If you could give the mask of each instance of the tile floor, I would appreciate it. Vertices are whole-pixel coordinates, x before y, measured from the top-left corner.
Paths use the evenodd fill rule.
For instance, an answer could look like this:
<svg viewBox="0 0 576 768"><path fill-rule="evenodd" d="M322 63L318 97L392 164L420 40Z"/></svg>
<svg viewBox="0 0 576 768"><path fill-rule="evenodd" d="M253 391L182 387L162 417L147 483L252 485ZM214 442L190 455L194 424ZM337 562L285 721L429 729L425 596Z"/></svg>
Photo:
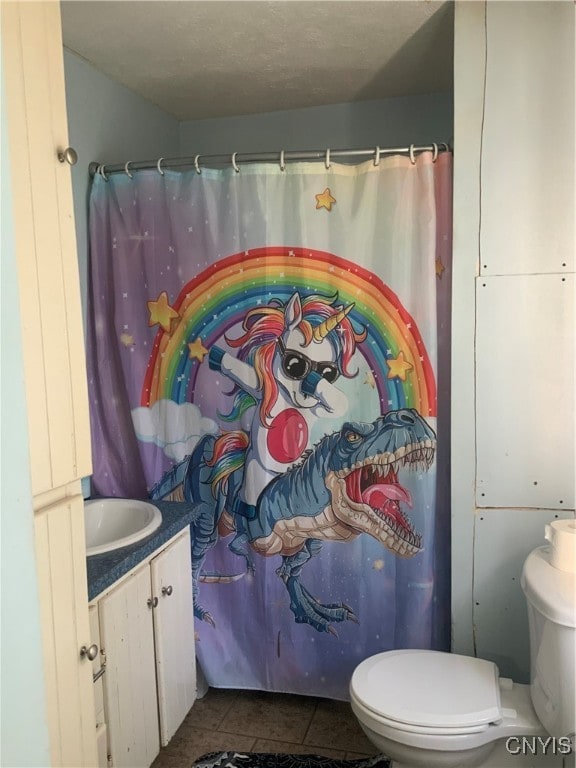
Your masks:
<svg viewBox="0 0 576 768"><path fill-rule="evenodd" d="M342 759L360 759L378 753L360 729L348 703L294 695L247 691L209 689L205 697L197 701L168 746L161 751L151 768L189 768L197 757L211 751L241 751L315 754Z"/></svg>

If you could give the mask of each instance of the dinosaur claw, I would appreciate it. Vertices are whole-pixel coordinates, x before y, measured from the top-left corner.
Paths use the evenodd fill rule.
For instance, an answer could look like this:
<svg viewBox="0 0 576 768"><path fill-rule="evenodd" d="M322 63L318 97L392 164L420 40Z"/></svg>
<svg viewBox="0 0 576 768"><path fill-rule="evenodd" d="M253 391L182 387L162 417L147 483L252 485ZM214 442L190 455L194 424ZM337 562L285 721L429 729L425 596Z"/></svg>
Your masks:
<svg viewBox="0 0 576 768"><path fill-rule="evenodd" d="M341 603L342 607L346 612L346 619L358 624L360 623L358 618L354 612L351 607L344 603Z"/></svg>
<svg viewBox="0 0 576 768"><path fill-rule="evenodd" d="M360 623L357 617L351 607L345 603L341 601L340 607L345 613L344 619L352 621L358 624Z"/></svg>
<svg viewBox="0 0 576 768"><path fill-rule="evenodd" d="M201 619L211 625L213 628L217 628L214 620L210 613L206 612Z"/></svg>
<svg viewBox="0 0 576 768"><path fill-rule="evenodd" d="M337 632L334 628L333 626L329 625L326 627L326 631L333 635L334 637L338 638L339 636Z"/></svg>

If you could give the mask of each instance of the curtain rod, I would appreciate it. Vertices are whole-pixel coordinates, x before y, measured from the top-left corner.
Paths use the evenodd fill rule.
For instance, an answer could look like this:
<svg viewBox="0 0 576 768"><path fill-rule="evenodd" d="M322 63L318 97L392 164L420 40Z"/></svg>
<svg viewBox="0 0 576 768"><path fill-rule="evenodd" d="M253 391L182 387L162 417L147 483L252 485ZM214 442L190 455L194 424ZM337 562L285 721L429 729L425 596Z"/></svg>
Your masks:
<svg viewBox="0 0 576 768"><path fill-rule="evenodd" d="M176 168L184 166L193 166L199 174L203 166L221 166L230 163L235 171L239 172L239 163L270 162L278 163L283 171L288 161L324 161L328 170L332 159L350 157L350 158L373 157L376 165L382 155L408 154L413 163L415 155L427 151L433 151L435 158L439 152L451 151L449 144L442 142L421 146L411 145L406 147L384 148L377 147L369 149L302 150L254 153L240 153L203 155L169 158L160 158L156 160L129 161L124 164L102 164L92 161L89 166L90 177L94 177L97 173L107 179L108 174L123 172L130 176L134 170L157 169L162 175L165 168Z"/></svg>

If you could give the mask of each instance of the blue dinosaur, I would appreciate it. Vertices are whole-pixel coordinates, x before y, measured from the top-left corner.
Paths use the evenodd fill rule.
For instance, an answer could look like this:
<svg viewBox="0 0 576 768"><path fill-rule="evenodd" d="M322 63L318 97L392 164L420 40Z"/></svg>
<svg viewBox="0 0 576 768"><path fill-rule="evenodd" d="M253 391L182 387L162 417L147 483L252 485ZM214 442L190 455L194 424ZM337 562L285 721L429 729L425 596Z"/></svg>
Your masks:
<svg viewBox="0 0 576 768"><path fill-rule="evenodd" d="M206 554L222 536L235 534L228 548L244 559L249 572L254 570L253 554L265 556L280 555L283 561L276 572L286 585L295 622L308 624L317 630L336 634L331 622L358 621L352 609L343 603L321 604L300 582L301 573L306 563L320 552L322 541L348 542L366 532L397 556L408 558L422 550L421 538L400 508L400 502L411 505L410 493L398 483L398 473L401 468L428 470L435 458L436 434L414 408L388 412L371 423L345 422L340 430L324 437L295 465L269 482L258 498L255 515L251 518L238 510L238 493L243 481L243 467L238 465L215 481L216 468L214 461L216 437L208 434L202 438L191 455L159 483L150 495L159 499L178 482L178 498L196 503L196 513L192 528L192 562L195 616L214 625L212 617L199 603L199 583L204 579L202 570Z"/></svg>

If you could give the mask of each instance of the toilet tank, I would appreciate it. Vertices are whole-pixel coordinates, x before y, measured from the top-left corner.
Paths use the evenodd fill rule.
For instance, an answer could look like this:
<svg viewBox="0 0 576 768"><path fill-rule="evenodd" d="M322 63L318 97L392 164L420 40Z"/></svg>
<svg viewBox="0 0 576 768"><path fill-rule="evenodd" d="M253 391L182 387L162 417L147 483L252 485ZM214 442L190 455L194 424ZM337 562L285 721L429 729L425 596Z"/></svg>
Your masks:
<svg viewBox="0 0 576 768"><path fill-rule="evenodd" d="M541 547L530 553L524 564L521 583L527 601L530 638L530 689L533 706L542 724L550 735L557 737L574 734L576 726L576 603L575 574L559 570L551 565L549 559L549 547Z"/></svg>

